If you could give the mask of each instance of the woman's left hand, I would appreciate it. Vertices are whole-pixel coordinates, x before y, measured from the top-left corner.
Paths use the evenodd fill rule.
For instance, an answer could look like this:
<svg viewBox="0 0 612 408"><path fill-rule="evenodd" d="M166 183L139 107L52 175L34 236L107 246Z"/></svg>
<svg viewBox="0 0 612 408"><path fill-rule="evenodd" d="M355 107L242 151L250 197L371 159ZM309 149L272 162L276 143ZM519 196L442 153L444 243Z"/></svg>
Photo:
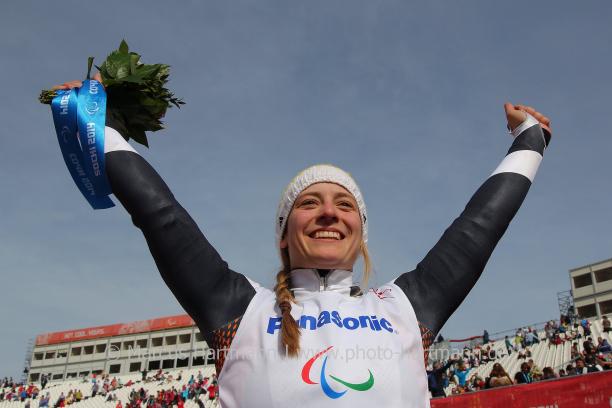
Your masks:
<svg viewBox="0 0 612 408"><path fill-rule="evenodd" d="M521 105L514 105L510 103L505 103L504 106L505 111L509 128L513 130L523 122L526 118L525 111L531 115L537 120L539 121L541 127L546 130L552 135L552 131L550 127L551 123L549 118L545 116L533 108L529 106Z"/></svg>

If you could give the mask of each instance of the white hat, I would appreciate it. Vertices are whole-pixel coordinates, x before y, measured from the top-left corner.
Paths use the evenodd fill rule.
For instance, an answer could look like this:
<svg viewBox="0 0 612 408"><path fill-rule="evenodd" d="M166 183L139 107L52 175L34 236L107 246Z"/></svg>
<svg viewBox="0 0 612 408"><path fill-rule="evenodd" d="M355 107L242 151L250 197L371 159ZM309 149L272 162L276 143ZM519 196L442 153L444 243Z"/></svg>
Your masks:
<svg viewBox="0 0 612 408"><path fill-rule="evenodd" d="M363 241L367 244L367 216L365 203L362 195L357 185L350 174L337 167L326 164L322 164L309 167L299 173L288 185L282 194L277 213L276 222L276 244L278 249L284 232L289 214L295 201L302 191L315 183L328 182L334 183L343 187L351 193L355 199L357 203L362 222L362 231Z"/></svg>

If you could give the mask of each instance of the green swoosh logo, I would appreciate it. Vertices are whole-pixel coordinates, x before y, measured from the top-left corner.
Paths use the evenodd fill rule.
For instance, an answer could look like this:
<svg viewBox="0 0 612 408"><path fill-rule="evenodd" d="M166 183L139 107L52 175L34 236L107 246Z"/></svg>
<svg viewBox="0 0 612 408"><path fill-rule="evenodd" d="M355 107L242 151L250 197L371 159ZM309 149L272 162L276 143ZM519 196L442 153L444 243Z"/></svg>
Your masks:
<svg viewBox="0 0 612 408"><path fill-rule="evenodd" d="M366 391L370 389L374 384L374 378L370 370L368 368L369 375L369 379L362 383L350 383L336 377L332 375L330 375L331 378L340 383L351 389L358 391Z"/></svg>

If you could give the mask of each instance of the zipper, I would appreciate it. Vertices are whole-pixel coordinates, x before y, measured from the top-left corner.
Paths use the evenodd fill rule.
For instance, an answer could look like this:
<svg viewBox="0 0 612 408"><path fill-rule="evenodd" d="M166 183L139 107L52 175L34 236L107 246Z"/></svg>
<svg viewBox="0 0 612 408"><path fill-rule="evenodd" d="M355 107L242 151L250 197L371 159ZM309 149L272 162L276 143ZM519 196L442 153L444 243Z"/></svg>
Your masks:
<svg viewBox="0 0 612 408"><path fill-rule="evenodd" d="M332 270L328 271L323 277L318 271L319 270L315 270L313 271L317 274L319 281L319 291L322 292L326 290L328 286L328 277Z"/></svg>

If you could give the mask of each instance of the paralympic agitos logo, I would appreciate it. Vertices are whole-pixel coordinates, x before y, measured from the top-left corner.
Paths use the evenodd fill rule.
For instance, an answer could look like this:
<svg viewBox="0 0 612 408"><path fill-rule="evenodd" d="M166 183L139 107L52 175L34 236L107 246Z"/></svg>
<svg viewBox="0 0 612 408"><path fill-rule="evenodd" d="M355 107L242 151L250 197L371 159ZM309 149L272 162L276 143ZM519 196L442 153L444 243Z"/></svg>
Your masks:
<svg viewBox="0 0 612 408"><path fill-rule="evenodd" d="M326 396L332 399L336 399L341 397L350 389L357 391L366 391L372 388L374 384L374 377L370 369L368 369L369 375L368 379L361 383L351 383L330 374L329 377L336 382L343 385L348 388L340 392L336 391L331 387L327 378L326 367L328 356L324 356L320 374L320 385L322 390ZM302 369L301 374L302 380L307 384L314 385L319 384L312 380L310 376L311 369L316 360L329 351L334 346L330 346L326 349L319 352L305 363Z"/></svg>

